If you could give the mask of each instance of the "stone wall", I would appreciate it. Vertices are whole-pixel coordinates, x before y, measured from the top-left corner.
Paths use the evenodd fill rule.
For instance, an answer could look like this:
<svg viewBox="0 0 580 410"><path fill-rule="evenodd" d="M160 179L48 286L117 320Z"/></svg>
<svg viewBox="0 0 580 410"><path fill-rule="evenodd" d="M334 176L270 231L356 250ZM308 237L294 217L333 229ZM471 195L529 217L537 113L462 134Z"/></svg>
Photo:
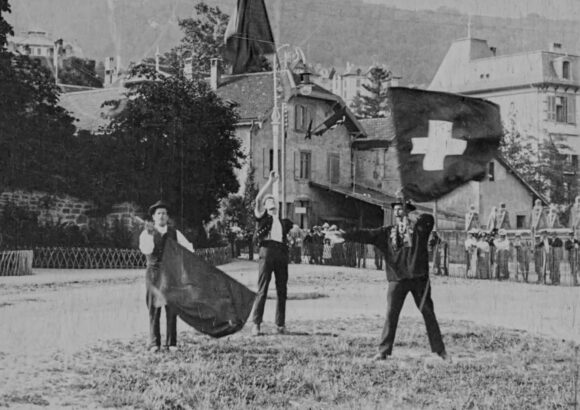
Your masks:
<svg viewBox="0 0 580 410"><path fill-rule="evenodd" d="M50 223L59 223L72 224L81 227L87 227L91 217L87 214L96 208L91 202L83 201L73 197L61 195L53 195L36 191L32 192L22 191L5 191L0 194L0 212L9 203L13 203L18 206L39 214L39 223L43 224ZM132 226L135 221L134 216L142 216L137 207L131 203L123 203L113 206L112 212L105 217L107 223L111 224L117 219L123 221L127 226Z"/></svg>

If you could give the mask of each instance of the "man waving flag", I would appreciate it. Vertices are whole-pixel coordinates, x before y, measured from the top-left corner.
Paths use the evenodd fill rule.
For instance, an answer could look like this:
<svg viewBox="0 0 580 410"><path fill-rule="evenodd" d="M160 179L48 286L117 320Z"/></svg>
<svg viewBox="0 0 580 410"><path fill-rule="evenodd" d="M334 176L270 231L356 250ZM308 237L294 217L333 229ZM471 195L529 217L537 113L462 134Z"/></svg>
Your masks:
<svg viewBox="0 0 580 410"><path fill-rule="evenodd" d="M498 105L485 100L467 97L460 95L397 87L389 88L388 96L391 108L404 197L420 202L431 201L441 197L471 180L482 180L486 175L488 163L496 156L503 133Z"/></svg>

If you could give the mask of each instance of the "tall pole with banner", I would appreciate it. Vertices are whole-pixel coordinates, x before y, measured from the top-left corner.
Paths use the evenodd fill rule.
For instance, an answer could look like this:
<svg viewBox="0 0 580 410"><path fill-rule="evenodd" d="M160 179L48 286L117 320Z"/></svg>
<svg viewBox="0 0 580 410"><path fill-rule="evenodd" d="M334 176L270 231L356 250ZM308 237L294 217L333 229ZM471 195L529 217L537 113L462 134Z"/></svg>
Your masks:
<svg viewBox="0 0 580 410"><path fill-rule="evenodd" d="M274 104L273 111L271 116L272 126L273 152L272 158L273 170L278 172L279 168L278 152L280 123L280 114L278 106L277 97L277 56L275 52L273 59L273 99ZM279 200L279 180L276 180L273 185L273 194L277 204Z"/></svg>

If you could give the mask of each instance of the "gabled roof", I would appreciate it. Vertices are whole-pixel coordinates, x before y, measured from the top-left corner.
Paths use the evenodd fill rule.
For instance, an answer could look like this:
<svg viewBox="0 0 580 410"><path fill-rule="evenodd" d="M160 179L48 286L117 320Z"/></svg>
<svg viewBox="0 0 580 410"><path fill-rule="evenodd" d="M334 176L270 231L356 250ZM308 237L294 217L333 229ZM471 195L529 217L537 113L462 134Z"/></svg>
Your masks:
<svg viewBox="0 0 580 410"><path fill-rule="evenodd" d="M546 206L550 204L546 197L539 192L529 184L515 168L509 164L505 158L500 154L496 155L496 160L503 166L507 169L510 174L511 174L522 183L522 185L536 197L542 201Z"/></svg>
<svg viewBox="0 0 580 410"><path fill-rule="evenodd" d="M229 100L234 101L237 105L236 109L240 117L241 121L254 119L261 120L268 114L273 106L273 76L272 72L261 72L259 73L253 73L227 76L223 76L216 92L217 95L224 100Z"/></svg>
<svg viewBox="0 0 580 410"><path fill-rule="evenodd" d="M125 95L126 89L122 87L114 87L84 91L64 93L60 97L60 105L66 109L78 120L75 124L78 130L85 130L97 133L100 127L108 125L112 116L118 111L110 107L101 107L104 102L111 100L121 100L126 98Z"/></svg>

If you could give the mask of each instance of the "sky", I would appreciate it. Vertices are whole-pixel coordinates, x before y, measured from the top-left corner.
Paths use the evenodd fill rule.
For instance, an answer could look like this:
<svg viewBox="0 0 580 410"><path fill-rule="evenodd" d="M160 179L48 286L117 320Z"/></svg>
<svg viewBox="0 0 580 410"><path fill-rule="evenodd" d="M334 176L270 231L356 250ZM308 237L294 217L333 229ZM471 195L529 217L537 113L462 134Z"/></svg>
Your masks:
<svg viewBox="0 0 580 410"><path fill-rule="evenodd" d="M483 15L514 18L523 17L531 13L535 13L547 18L554 19L559 19L580 20L580 0L403 0L362 0L367 3L384 4L384 5L413 10L434 9L441 7L447 7L456 9L461 12L477 15Z"/></svg>

